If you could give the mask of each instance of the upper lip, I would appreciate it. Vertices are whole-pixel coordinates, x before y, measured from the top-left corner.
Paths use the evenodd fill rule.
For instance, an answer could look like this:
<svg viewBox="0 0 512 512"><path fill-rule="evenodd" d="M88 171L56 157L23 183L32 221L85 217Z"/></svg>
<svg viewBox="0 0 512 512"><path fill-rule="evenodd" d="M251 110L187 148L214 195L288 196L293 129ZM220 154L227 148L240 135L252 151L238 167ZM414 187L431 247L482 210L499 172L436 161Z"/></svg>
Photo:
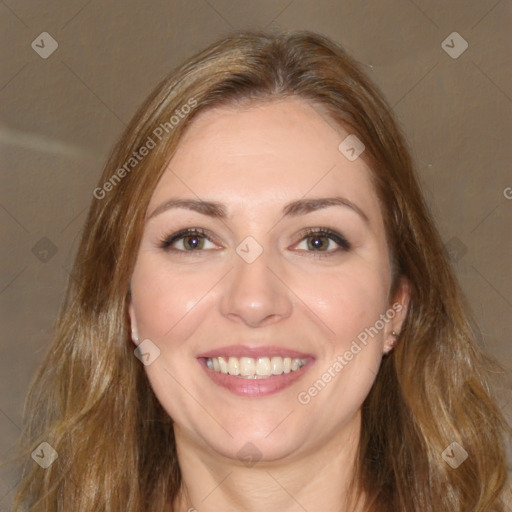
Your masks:
<svg viewBox="0 0 512 512"><path fill-rule="evenodd" d="M298 359L314 358L311 354L301 352L294 350L276 346L257 346L235 345L231 345L213 349L198 355L197 358L232 357L250 357L254 358L278 356L283 357L300 358Z"/></svg>

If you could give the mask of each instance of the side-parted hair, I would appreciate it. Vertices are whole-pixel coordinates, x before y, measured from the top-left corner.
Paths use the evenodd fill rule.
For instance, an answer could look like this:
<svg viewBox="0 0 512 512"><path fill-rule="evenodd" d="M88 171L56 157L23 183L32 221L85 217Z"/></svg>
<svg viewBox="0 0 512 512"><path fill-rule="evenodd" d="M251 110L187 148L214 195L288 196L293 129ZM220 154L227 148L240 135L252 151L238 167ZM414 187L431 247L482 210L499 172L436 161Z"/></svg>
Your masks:
<svg viewBox="0 0 512 512"><path fill-rule="evenodd" d="M135 115L113 151L96 188L56 327L55 337L31 387L27 401L23 439L26 440L22 479L16 498L15 511L46 512L169 512L182 484L171 419L158 402L132 344L127 310L130 299L130 283L144 226L148 203L184 132L198 113L210 107L302 97L328 114L334 123L356 135L366 146L362 156L369 165L383 215L394 268L392 292L403 277L411 283L411 300L397 348L384 358L374 384L363 406L360 445L353 485L357 495L366 495L371 512L505 512L499 497L507 480L503 437L508 428L490 393L489 370L496 367L479 347L478 337L444 247L420 191L405 139L379 89L367 77L362 66L331 40L309 31L275 33L244 31L223 38L183 64L161 83ZM47 442L58 452L58 459L45 470L30 459L30 454L40 442ZM455 470L441 456L454 441L464 448L469 457Z"/></svg>

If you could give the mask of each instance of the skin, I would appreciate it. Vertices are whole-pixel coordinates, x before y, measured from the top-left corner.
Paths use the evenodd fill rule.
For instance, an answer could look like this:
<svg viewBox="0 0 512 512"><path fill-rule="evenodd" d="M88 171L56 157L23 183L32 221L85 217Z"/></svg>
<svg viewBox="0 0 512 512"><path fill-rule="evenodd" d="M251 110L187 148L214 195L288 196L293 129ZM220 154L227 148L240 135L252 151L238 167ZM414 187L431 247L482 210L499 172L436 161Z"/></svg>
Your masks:
<svg viewBox="0 0 512 512"><path fill-rule="evenodd" d="M354 467L361 421L360 408L374 381L383 355L391 349L406 313L409 287L403 282L395 297L389 297L391 272L383 219L370 177L372 173L361 157L351 163L337 148L348 132L334 125L320 109L299 98L254 103L245 107L219 107L201 112L189 128L152 196L148 209L148 218L131 282L132 300L129 309L134 339L149 339L160 349L160 356L145 368L155 394L174 421L179 460L185 485L176 510L223 511L340 511ZM232 344L275 345L311 354L316 358L302 378L278 393L262 397L242 397L214 384L196 361L199 353ZM296 399L327 371L361 333L397 302L403 307L307 405ZM282 217L283 206L296 199L341 196L356 204L368 221L348 206L332 206L292 217ZM227 217L221 220L182 208L169 209L151 217L157 207L171 198L211 200L225 204ZM183 244L194 236L174 242L175 252L160 248L160 241L184 228L203 228L209 233L199 251ZM321 237L323 252L307 243L316 237L302 233L305 228L326 227L344 235L352 247L345 251L327 237ZM236 247L249 235L263 247L263 253L250 265L236 253ZM255 446L261 459L250 468L236 455L247 442Z"/></svg>

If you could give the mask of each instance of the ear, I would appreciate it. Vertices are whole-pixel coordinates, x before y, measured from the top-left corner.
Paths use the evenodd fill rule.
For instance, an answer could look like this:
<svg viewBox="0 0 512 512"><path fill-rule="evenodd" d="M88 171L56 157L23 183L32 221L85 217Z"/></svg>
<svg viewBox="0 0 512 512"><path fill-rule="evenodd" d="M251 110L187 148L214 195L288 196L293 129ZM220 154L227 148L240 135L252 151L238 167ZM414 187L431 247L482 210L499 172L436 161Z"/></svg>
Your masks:
<svg viewBox="0 0 512 512"><path fill-rule="evenodd" d="M386 313L389 319L390 319L386 326L383 354L387 354L391 352L399 341L402 331L402 327L408 312L411 295L411 291L412 287L410 282L406 277L401 277L397 289L390 302L388 311Z"/></svg>
<svg viewBox="0 0 512 512"><path fill-rule="evenodd" d="M132 302L130 302L128 310L130 319L131 329L131 337L134 344L138 346L139 342L139 338L136 318L135 317L135 312L134 307Z"/></svg>

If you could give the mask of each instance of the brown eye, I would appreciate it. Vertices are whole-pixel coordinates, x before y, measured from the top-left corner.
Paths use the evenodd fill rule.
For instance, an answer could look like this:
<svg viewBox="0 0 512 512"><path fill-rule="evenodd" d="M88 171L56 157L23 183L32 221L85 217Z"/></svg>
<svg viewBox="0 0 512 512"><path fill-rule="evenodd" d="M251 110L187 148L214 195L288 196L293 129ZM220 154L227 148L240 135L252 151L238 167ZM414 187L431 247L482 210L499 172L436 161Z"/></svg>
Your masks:
<svg viewBox="0 0 512 512"><path fill-rule="evenodd" d="M204 238L201 236L195 235L191 235L182 238L184 247L188 249L202 249L204 244Z"/></svg>
<svg viewBox="0 0 512 512"><path fill-rule="evenodd" d="M306 242L306 247L301 248L298 246L299 249L309 252L315 252L334 253L341 250L348 251L351 247L350 243L340 234L331 230L324 228L319 228L317 229L312 229L307 231L301 243ZM338 245L337 249L335 245Z"/></svg>
<svg viewBox="0 0 512 512"><path fill-rule="evenodd" d="M307 237L308 243L308 248L314 250L326 251L328 248L330 239L323 235L315 235Z"/></svg>
<svg viewBox="0 0 512 512"><path fill-rule="evenodd" d="M202 230L198 229L187 229L169 236L160 243L160 247L166 250L170 250L186 252L193 252L208 249L205 245L208 241L215 249L215 244L213 244Z"/></svg>

